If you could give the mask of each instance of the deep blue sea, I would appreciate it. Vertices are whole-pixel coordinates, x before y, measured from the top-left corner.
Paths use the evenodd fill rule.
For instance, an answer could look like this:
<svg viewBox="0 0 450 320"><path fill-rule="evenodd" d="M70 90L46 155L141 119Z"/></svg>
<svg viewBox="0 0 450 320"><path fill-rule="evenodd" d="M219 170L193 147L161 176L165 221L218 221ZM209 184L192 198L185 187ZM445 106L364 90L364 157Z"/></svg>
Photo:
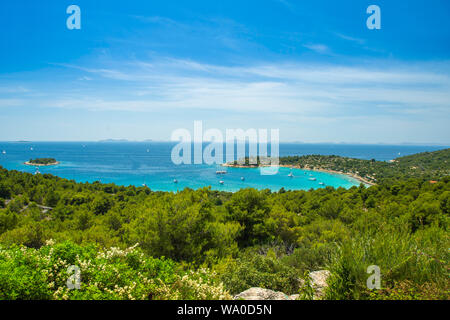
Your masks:
<svg viewBox="0 0 450 320"><path fill-rule="evenodd" d="M48 173L79 182L91 182L98 181L123 185L147 186L156 191L178 191L187 187L195 189L211 185L214 190L233 191L248 187L260 189L269 189L276 191L283 187L287 190L305 190L328 186L349 188L354 185L359 185L358 181L348 176L306 171L298 169L292 170L294 177L287 177L291 170L287 168L280 168L277 175L261 175L259 169L227 168L227 175L217 175L215 170L222 170L222 167L214 165L174 165L171 159L171 151L175 143L152 142L0 142L0 166L12 170L35 173L36 168L24 165L24 162L32 158L52 157L61 162L58 166L40 167L40 173ZM427 151L434 151L447 147L429 146L409 146L326 144L279 144L280 156L317 154L326 155L337 155L365 159L374 159L386 161L402 156ZM310 181L313 176L317 181ZM175 178L179 183L174 183ZM218 183L222 180L223 184Z"/></svg>

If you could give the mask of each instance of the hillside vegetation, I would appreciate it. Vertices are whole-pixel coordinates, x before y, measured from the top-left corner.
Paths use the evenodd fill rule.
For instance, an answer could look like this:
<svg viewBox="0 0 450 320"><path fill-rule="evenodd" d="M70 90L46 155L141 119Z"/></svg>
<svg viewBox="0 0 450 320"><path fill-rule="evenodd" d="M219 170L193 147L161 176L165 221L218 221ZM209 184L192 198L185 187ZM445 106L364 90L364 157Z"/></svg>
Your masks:
<svg viewBox="0 0 450 320"><path fill-rule="evenodd" d="M261 287L294 294L302 291L299 279L308 271L326 269L331 271L326 299L449 299L449 249L450 178L443 175L448 168L448 149L434 153L398 158L399 173L391 180L388 171L379 184L368 188L363 185L349 189L329 187L310 191L279 191L243 189L235 193L220 192L205 188L197 190L186 189L178 193L154 192L146 187L129 187L97 183L78 183L50 175L34 175L0 168L0 299L227 299L251 287ZM367 268L370 264L379 266L382 274L382 289L373 291L366 288ZM78 265L82 280L80 290L67 290L68 265ZM313 159L335 159L331 157L312 157L291 158L293 164ZM379 163L380 167L395 165ZM367 166L374 164L360 160ZM339 161L328 161L336 166ZM432 177L437 183L429 183Z"/></svg>

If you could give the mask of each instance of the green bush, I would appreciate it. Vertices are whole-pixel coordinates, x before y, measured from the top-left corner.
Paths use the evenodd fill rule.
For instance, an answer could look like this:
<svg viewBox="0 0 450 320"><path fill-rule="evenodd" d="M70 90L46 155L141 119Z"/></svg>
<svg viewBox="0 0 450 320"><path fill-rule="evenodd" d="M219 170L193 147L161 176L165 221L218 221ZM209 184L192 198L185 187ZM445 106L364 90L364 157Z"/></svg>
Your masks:
<svg viewBox="0 0 450 320"><path fill-rule="evenodd" d="M226 299L231 298L216 277L206 269L196 273L182 271L176 263L168 259L163 258L157 259L145 256L143 252L135 246L127 249L111 248L106 250L100 249L96 245L81 246L68 242L53 245L50 241L38 250L24 247L13 246L9 248L0 248L0 300L24 299L29 300L43 299L106 300L137 299L141 300L156 299ZM73 265L80 269L81 282L79 289L69 289L66 281L73 275L68 273L68 268Z"/></svg>
<svg viewBox="0 0 450 320"><path fill-rule="evenodd" d="M397 228L390 226L381 228L374 234L361 234L344 243L335 254L330 266L331 276L328 282L329 287L326 293L326 299L370 299L370 294L366 282L369 276L366 272L369 265L378 265L381 272L381 288L388 290L395 287L397 282L410 281L416 288L428 284L442 288L448 287L449 240L447 233L436 227L428 228L412 235L405 227Z"/></svg>
<svg viewBox="0 0 450 320"><path fill-rule="evenodd" d="M371 292L370 295L370 299L375 300L448 300L449 296L450 288L448 284L443 288L436 285L436 283L425 283L421 285L418 285L410 281L405 280L405 281L395 283L392 288L388 288Z"/></svg>
<svg viewBox="0 0 450 320"><path fill-rule="evenodd" d="M296 269L285 264L278 258L273 251L269 251L266 255L259 254L254 252L248 252L243 254L235 260L228 260L225 267L221 267L220 276L227 290L234 294L239 293L253 287L259 287L282 292L286 294L294 294L298 293L300 281L299 283L300 274L296 270Z"/></svg>

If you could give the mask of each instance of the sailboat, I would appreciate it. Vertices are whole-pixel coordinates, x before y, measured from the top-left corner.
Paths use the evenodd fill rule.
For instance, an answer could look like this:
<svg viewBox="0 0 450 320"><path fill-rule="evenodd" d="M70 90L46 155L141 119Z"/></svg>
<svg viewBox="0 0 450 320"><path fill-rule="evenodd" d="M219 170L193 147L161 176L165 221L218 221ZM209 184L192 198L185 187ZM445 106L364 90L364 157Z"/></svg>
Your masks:
<svg viewBox="0 0 450 320"><path fill-rule="evenodd" d="M291 177L292 179L293 175L292 170L291 171L288 175L288 177Z"/></svg>
<svg viewBox="0 0 450 320"><path fill-rule="evenodd" d="M36 166L36 170L34 174L36 174L34 175L40 174L39 168L37 167Z"/></svg>

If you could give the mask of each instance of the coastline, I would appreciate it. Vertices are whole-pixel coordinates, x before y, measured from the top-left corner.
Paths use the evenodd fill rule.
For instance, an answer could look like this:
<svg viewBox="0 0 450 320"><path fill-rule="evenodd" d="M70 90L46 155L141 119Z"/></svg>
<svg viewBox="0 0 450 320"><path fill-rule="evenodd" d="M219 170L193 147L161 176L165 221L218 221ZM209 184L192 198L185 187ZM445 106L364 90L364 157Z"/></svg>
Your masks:
<svg viewBox="0 0 450 320"><path fill-rule="evenodd" d="M51 166L57 165L61 163L57 161L53 163L45 164L35 164L31 163L28 161L24 163L25 165L38 167Z"/></svg>
<svg viewBox="0 0 450 320"><path fill-rule="evenodd" d="M297 165L279 165L279 167L298 169L309 171L323 172L332 174L345 175L355 179L361 182L370 186L373 186L377 184L372 182L364 178L355 174L336 171L334 170L319 168L315 168L317 167L311 168L307 167L303 168ZM220 165L224 167L239 168L253 168L266 167L270 165L237 165L226 163L224 164Z"/></svg>

